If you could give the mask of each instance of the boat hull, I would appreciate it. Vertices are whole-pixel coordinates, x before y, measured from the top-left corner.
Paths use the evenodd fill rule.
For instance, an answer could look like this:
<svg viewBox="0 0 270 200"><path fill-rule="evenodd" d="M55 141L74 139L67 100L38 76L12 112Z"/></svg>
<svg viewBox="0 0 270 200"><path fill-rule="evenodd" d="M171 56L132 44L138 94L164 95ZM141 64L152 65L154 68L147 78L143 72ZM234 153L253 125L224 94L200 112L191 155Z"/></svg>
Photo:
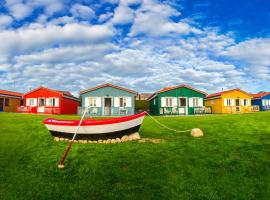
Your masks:
<svg viewBox="0 0 270 200"><path fill-rule="evenodd" d="M123 135L127 135L133 133L138 132L143 121L145 113L141 113L136 115L126 117L109 119L105 120L84 120L77 133L76 139L89 139L93 140L100 139L112 139L122 137ZM67 138L71 139L76 131L78 122L77 120L71 121L73 120L63 120L47 119L43 121L47 128L53 136L58 137Z"/></svg>

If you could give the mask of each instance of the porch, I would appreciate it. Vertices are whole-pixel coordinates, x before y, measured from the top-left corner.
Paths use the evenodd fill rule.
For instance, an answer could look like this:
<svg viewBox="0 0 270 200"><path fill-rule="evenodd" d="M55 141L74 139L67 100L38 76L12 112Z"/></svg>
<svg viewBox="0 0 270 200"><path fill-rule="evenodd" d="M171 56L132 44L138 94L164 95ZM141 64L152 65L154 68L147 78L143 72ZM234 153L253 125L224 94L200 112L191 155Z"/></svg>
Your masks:
<svg viewBox="0 0 270 200"><path fill-rule="evenodd" d="M52 107L39 107L23 106L19 106L18 108L17 106L17 111L15 112L22 113L29 113L46 114L60 114L60 108Z"/></svg>
<svg viewBox="0 0 270 200"><path fill-rule="evenodd" d="M97 107L90 107L87 112L86 115L91 116L124 116L133 115L134 113L134 111L132 107ZM82 115L86 107L78 107L77 112L78 115Z"/></svg>
<svg viewBox="0 0 270 200"><path fill-rule="evenodd" d="M244 106L246 107L240 106L226 106L225 109L225 113L241 113L252 112L256 112L260 111L260 107L255 105L256 106Z"/></svg>
<svg viewBox="0 0 270 200"><path fill-rule="evenodd" d="M185 107L161 107L159 111L160 111L160 115L180 115L197 114L211 114L212 112L212 111L211 107L204 107L206 106L199 107L190 107L190 108L183 106Z"/></svg>

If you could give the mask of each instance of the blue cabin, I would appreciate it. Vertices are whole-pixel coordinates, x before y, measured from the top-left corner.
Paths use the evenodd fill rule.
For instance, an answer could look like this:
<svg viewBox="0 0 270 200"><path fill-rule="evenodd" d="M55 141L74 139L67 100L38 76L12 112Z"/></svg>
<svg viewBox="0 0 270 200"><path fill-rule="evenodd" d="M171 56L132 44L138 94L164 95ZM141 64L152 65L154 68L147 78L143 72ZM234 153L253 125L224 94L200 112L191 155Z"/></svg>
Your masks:
<svg viewBox="0 0 270 200"><path fill-rule="evenodd" d="M253 106L258 106L260 107L260 111L265 111L270 110L270 92L261 92L257 94L253 94L252 103Z"/></svg>
<svg viewBox="0 0 270 200"><path fill-rule="evenodd" d="M87 107L89 108L88 115L93 116L122 116L133 115L135 111L135 96L138 94L135 91L118 86L107 83L107 84L100 85L80 92L80 95L82 99L82 106L79 110L79 114L82 114L82 110L83 110Z"/></svg>

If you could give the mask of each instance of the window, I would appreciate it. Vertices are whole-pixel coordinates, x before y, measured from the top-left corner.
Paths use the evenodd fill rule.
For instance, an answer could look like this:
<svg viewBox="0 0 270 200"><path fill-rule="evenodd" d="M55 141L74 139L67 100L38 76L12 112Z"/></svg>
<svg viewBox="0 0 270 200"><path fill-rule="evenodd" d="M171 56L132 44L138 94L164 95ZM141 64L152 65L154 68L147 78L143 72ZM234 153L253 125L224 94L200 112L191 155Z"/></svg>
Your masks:
<svg viewBox="0 0 270 200"><path fill-rule="evenodd" d="M227 106L232 106L232 99L226 99Z"/></svg>
<svg viewBox="0 0 270 200"><path fill-rule="evenodd" d="M34 98L30 98L28 99L29 105L30 106L35 106L35 99Z"/></svg>
<svg viewBox="0 0 270 200"><path fill-rule="evenodd" d="M48 105L46 106L50 106L54 107L56 105L56 101L55 98L48 98Z"/></svg>
<svg viewBox="0 0 270 200"><path fill-rule="evenodd" d="M156 102L156 99L154 98L153 103L155 106Z"/></svg>
<svg viewBox="0 0 270 200"><path fill-rule="evenodd" d="M9 98L5 98L5 106L9 106Z"/></svg>
<svg viewBox="0 0 270 200"><path fill-rule="evenodd" d="M166 98L166 107L172 107L172 98Z"/></svg>
<svg viewBox="0 0 270 200"><path fill-rule="evenodd" d="M90 97L90 107L97 107L97 98L95 97Z"/></svg>
<svg viewBox="0 0 270 200"><path fill-rule="evenodd" d="M199 98L193 98L193 107L199 107Z"/></svg>
<svg viewBox="0 0 270 200"><path fill-rule="evenodd" d="M248 99L244 99L243 102L243 106L248 106Z"/></svg>
<svg viewBox="0 0 270 200"><path fill-rule="evenodd" d="M127 103L126 98L122 97L120 97L119 100L120 107L126 107L127 105Z"/></svg>
<svg viewBox="0 0 270 200"><path fill-rule="evenodd" d="M269 100L264 99L263 101L262 99L262 105L265 106L270 105L269 102L270 104Z"/></svg>

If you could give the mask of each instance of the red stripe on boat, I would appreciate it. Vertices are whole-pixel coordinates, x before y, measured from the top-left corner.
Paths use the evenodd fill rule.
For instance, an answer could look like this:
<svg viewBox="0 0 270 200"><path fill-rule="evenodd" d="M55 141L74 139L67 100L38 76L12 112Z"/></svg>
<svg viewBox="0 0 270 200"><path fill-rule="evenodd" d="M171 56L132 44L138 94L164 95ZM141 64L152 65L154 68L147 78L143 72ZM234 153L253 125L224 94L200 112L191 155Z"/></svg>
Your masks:
<svg viewBox="0 0 270 200"><path fill-rule="evenodd" d="M143 113L135 114L136 115L122 117L105 119L99 120L90 119L84 120L83 121L81 125L82 126L102 125L109 124L119 123L129 121L146 115L146 112L141 112ZM43 121L44 124L54 125L69 126L78 126L80 121L81 120L60 120L52 118L48 118Z"/></svg>

